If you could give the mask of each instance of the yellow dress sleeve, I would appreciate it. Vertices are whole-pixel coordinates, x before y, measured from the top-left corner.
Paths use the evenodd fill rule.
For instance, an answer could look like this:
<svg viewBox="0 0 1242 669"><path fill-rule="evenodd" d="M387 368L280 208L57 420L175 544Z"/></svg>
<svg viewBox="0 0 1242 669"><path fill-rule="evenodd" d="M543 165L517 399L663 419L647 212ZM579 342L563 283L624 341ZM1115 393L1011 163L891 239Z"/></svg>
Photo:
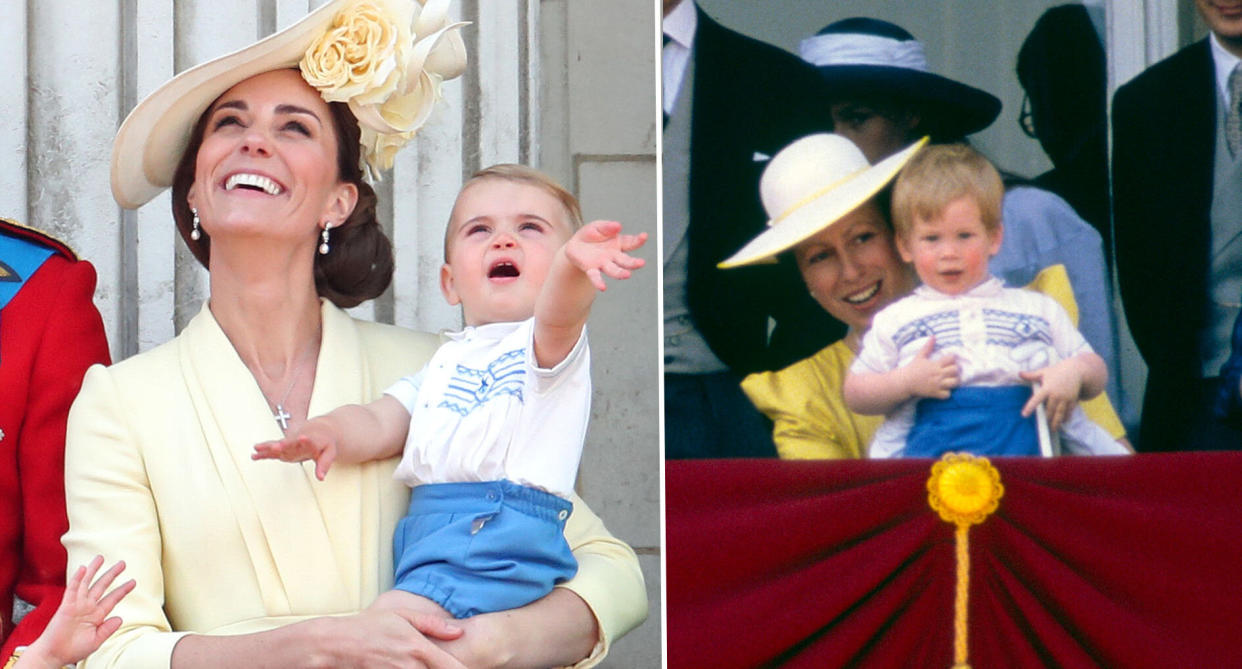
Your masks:
<svg viewBox="0 0 1242 669"><path fill-rule="evenodd" d="M1075 300L1069 278L1063 265L1057 264L1041 270L1026 288L1046 295L1056 300L1069 315L1073 324L1077 326L1079 319L1078 307ZM1087 417L1101 427L1117 440L1125 437L1125 429L1114 409L1106 393L1101 393L1095 397L1079 403Z"/></svg>
<svg viewBox="0 0 1242 669"><path fill-rule="evenodd" d="M606 656L613 641L641 624L647 616L648 608L644 578L635 553L629 545L610 534L599 517L591 510L581 498L575 495L572 499L574 508L565 528L565 537L578 563L578 572L572 580L558 586L571 590L585 601L595 616L600 628L600 638L592 652L587 658L575 665L575 669L595 666Z"/></svg>
<svg viewBox="0 0 1242 669"><path fill-rule="evenodd" d="M116 605L111 615L122 617L122 626L85 662L87 667L127 667L168 666L174 646L186 633L173 631L164 610L164 573L160 562L161 536L154 498L141 457L129 431L110 370L98 365L90 367L68 418L66 445L66 506L71 530L62 539L67 550L69 569L88 563L97 553L106 556L107 562L126 561L125 579L133 578L137 587Z"/></svg>
<svg viewBox="0 0 1242 669"><path fill-rule="evenodd" d="M867 446L882 420L883 416L863 416L852 413L844 405L841 386L854 355L842 341L829 346L813 356L776 372L764 372L748 375L741 384L750 401L774 423L773 437L779 456L784 459L855 459L864 457Z"/></svg>

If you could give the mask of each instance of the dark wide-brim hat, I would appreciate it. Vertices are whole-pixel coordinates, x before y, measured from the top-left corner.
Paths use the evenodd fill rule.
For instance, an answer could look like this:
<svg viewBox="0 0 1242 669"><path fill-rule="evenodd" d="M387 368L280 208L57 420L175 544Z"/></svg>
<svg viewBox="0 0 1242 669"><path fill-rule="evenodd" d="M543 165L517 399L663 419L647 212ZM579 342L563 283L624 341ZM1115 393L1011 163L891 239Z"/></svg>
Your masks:
<svg viewBox="0 0 1242 669"><path fill-rule="evenodd" d="M815 35L802 41L799 49L802 59L816 67L829 85L829 96L834 100L857 99L863 101L885 98L907 103L924 119L920 129L938 139L958 139L979 131L989 126L999 115L1002 105L998 98L982 90L930 72L928 68L923 44L899 26L882 20L858 17L829 24Z"/></svg>

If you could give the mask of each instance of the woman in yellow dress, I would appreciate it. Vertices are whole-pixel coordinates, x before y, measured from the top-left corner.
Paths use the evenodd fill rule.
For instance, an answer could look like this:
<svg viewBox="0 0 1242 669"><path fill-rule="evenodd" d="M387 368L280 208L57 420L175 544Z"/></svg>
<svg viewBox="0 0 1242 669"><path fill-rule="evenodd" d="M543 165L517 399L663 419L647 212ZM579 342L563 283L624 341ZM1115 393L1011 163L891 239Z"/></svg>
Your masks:
<svg viewBox="0 0 1242 669"><path fill-rule="evenodd" d="M923 145L921 141L872 165L851 141L839 135L822 135L799 139L776 155L765 170L760 183L761 197L772 220L768 229L720 265L724 268L771 260L784 252L792 255L812 296L825 310L848 326L847 337L782 370L748 375L741 384L746 395L774 424L774 440L780 457L788 459L823 459L862 458L883 417L855 414L846 407L842 395L843 382L873 316L889 304L912 292L918 279L898 255L889 216L888 186L908 159ZM1077 320L1077 310L1064 268L1055 264L1028 286L1054 297ZM1082 404L1089 417L1119 439L1124 439L1124 428L1103 395Z"/></svg>
<svg viewBox="0 0 1242 669"><path fill-rule="evenodd" d="M114 195L121 205L135 209L171 185L173 214L182 237L210 273L210 300L174 340L111 367L91 367L70 416L66 460L69 564L82 564L98 552L125 563L138 586L114 611L125 623L85 664L90 667L326 666L333 667L590 666L602 657L611 641L640 623L646 613L645 592L636 558L578 498L565 534L580 566L578 576L528 607L454 622L400 611L362 610L392 585L391 534L408 501L408 488L391 477L396 460L342 467L321 483L306 469L251 462L251 448L342 404L371 401L400 376L420 368L437 346L436 337L354 319L341 310L381 294L392 278L392 249L376 217L374 193L363 174L389 168L393 155L425 121L443 80L459 75L465 65L464 45L447 16L448 0L332 0L293 25L248 47L181 73L141 102L118 131L112 161Z"/></svg>

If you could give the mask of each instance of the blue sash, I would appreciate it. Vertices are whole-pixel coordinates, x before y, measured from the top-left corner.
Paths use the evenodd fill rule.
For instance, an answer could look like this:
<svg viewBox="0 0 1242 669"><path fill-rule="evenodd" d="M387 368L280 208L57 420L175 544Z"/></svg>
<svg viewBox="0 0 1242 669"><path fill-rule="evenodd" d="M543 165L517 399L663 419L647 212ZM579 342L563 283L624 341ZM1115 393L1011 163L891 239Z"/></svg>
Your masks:
<svg viewBox="0 0 1242 669"><path fill-rule="evenodd" d="M29 277L54 253L53 249L35 242L6 234L0 229L0 312L13 299Z"/></svg>
<svg viewBox="0 0 1242 669"><path fill-rule="evenodd" d="M0 310L17 294L24 283L55 251L51 248L33 241L5 234L0 230Z"/></svg>
<svg viewBox="0 0 1242 669"><path fill-rule="evenodd" d="M963 387L955 389L947 400L923 399L917 405L914 425L908 435L904 456L937 458L946 452L963 452L988 456L1036 456L1040 454L1035 417L1023 418L1020 411L1032 394L1031 387L1019 385L999 387Z"/></svg>

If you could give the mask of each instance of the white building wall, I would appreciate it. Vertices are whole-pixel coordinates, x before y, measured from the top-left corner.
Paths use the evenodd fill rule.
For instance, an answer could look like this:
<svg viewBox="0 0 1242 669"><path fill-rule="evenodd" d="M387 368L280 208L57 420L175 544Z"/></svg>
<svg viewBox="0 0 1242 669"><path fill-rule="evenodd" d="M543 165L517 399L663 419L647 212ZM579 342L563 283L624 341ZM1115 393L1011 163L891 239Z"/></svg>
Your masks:
<svg viewBox="0 0 1242 669"><path fill-rule="evenodd" d="M649 241L639 254L650 263L625 283L615 283L596 301L590 322L595 388L592 422L578 482L588 502L599 510L610 530L636 548L647 582L651 614L645 625L620 641L604 664L618 669L661 667L660 606L660 525L659 374L661 362L658 333L657 192L655 70L656 3L632 0L544 0L540 3L539 40L542 79L537 107L538 163L578 195L585 218L619 220L627 230L648 232Z"/></svg>

